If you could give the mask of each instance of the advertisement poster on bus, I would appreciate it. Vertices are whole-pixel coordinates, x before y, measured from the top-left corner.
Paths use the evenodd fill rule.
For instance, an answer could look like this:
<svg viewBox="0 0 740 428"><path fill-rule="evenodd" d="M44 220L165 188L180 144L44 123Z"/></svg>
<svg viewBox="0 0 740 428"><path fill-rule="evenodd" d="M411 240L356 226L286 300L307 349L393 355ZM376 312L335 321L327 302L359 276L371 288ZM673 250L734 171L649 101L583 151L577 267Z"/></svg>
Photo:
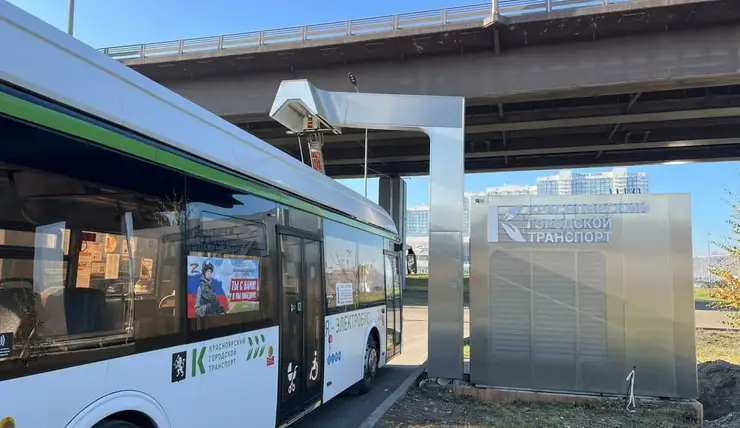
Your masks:
<svg viewBox="0 0 740 428"><path fill-rule="evenodd" d="M188 317L191 318L259 310L259 260L253 259L218 258L194 256L188 256L187 260L188 266Z"/></svg>

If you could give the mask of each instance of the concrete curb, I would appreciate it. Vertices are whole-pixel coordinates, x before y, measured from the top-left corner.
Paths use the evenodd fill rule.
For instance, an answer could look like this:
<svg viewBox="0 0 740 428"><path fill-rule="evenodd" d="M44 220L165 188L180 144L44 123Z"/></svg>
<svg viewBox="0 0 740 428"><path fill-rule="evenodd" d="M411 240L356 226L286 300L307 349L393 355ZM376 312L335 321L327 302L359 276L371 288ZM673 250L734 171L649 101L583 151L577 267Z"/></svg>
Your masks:
<svg viewBox="0 0 740 428"><path fill-rule="evenodd" d="M426 362L425 362L411 373L398 388L383 401L357 428L373 428L389 409L397 402L415 385L426 370Z"/></svg>

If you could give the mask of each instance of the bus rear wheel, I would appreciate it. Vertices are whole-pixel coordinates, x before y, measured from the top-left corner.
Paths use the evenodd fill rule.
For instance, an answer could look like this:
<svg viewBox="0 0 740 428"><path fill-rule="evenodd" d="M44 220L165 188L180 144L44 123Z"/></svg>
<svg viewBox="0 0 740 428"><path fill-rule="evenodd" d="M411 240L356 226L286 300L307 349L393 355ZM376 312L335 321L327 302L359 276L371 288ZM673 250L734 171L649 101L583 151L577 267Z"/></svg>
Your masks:
<svg viewBox="0 0 740 428"><path fill-rule="evenodd" d="M359 383L359 391L361 395L368 392L372 389L373 382L378 370L378 354L379 346L372 333L368 338L366 346L364 362L364 374L363 378Z"/></svg>

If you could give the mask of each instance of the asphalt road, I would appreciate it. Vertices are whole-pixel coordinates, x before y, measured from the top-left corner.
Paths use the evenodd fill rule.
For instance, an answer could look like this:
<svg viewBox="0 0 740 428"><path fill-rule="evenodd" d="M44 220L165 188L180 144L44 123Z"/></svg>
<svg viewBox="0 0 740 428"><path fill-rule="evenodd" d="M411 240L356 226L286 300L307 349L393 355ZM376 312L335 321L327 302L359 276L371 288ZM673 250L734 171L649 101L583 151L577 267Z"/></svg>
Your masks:
<svg viewBox="0 0 740 428"><path fill-rule="evenodd" d="M370 414L410 376L427 358L427 330L428 318L427 307L413 307L405 306L403 318L403 334L402 353L391 361L387 366L379 370L374 387L369 393L357 396L349 395L340 395L304 417L292 426L298 428L324 428L333 426L344 428L355 428L361 425Z"/></svg>
<svg viewBox="0 0 740 428"><path fill-rule="evenodd" d="M389 366L379 371L372 391L366 394L357 396L347 395L340 395L304 417L292 426L298 428L324 428L332 426L344 428L354 428L359 426L386 398L398 388L409 375L415 371L416 367L412 366Z"/></svg>

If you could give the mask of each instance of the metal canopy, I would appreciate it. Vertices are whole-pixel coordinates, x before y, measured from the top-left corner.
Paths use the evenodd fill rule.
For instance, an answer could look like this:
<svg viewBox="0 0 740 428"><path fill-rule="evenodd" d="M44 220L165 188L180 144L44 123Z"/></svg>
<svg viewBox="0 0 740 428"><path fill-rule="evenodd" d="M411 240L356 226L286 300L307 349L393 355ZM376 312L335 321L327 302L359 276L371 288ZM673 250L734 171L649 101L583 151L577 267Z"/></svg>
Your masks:
<svg viewBox="0 0 740 428"><path fill-rule="evenodd" d="M334 128L363 128L379 130L423 132L430 138L430 183L429 294L428 375L434 377L463 378L463 236L464 220L463 202L464 182L464 116L465 100L461 97L426 96L324 91L313 86L306 80L290 80L281 82L269 115L293 132L301 132L304 115L312 115Z"/></svg>

